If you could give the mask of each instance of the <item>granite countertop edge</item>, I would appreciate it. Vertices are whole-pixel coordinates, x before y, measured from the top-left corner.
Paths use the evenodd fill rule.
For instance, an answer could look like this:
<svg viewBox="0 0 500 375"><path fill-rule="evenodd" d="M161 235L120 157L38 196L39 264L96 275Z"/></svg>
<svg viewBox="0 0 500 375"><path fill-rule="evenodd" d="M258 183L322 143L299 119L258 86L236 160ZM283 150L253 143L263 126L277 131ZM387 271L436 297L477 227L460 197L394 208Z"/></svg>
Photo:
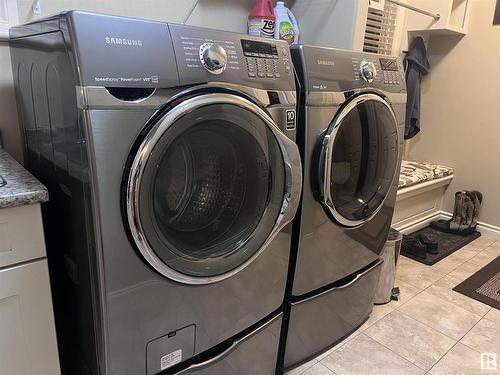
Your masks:
<svg viewBox="0 0 500 375"><path fill-rule="evenodd" d="M0 149L0 209L4 208L8 208L40 203L48 201L49 195L46 187L42 184L34 177L22 166L9 155L4 149Z"/></svg>

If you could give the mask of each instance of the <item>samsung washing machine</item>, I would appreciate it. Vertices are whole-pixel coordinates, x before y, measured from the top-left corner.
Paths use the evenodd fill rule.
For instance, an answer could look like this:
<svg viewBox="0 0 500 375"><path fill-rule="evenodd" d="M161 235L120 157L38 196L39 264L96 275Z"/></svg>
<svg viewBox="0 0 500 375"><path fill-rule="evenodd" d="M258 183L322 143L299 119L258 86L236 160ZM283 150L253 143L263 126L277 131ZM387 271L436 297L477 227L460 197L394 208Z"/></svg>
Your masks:
<svg viewBox="0 0 500 375"><path fill-rule="evenodd" d="M306 46L292 47L292 57L300 79L300 93L299 118L297 139L303 160L304 181L301 207L294 222L293 247L285 308L286 316L283 333L284 367L290 368L326 350L361 325L371 312L381 264L379 257L388 236L396 197L403 140L406 94L402 64L398 58L373 54Z"/></svg>
<svg viewBox="0 0 500 375"><path fill-rule="evenodd" d="M69 12L11 29L11 49L14 75L25 146L25 163L29 170L48 186L51 202L43 207L62 368L66 374L148 375L155 374L273 374L275 370L290 249L291 225L299 202L302 177L300 155L295 142L296 90L287 43L186 26L79 12Z"/></svg>

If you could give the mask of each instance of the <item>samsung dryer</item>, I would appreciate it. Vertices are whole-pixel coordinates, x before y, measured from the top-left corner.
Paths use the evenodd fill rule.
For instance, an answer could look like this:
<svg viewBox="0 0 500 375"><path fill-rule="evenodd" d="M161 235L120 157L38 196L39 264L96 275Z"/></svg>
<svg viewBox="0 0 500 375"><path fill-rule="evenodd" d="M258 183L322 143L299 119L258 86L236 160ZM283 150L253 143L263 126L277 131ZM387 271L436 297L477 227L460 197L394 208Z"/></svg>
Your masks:
<svg viewBox="0 0 500 375"><path fill-rule="evenodd" d="M51 198L44 211L58 335L63 367L68 374L149 375L160 373L233 374L274 374L290 249L291 225L300 197L302 168L295 140L296 91L287 43L187 26L79 12L69 12L11 29L11 53L28 169L47 185Z"/></svg>
<svg viewBox="0 0 500 375"><path fill-rule="evenodd" d="M292 57L299 76L301 90L297 139L303 160L304 181L301 207L294 222L293 248L286 302L287 319L284 332L284 367L294 366L326 350L363 323L371 311L381 263L379 257L388 236L396 198L402 147L406 94L402 64L398 58L371 54L308 46L292 47Z"/></svg>

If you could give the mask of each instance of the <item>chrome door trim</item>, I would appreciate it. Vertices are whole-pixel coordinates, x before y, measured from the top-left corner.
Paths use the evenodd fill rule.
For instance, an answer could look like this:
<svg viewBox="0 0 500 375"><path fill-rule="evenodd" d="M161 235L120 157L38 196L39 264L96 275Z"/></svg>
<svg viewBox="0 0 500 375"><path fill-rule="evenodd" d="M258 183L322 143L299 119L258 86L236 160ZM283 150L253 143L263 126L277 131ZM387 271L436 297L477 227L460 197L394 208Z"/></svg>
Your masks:
<svg viewBox="0 0 500 375"><path fill-rule="evenodd" d="M359 220L351 220L347 219L338 212L333 201L330 182L331 180L331 169L332 155L335 141L339 129L346 116L356 107L360 104L367 101L375 101L381 103L388 109L392 116L393 120L393 124L396 131L397 137L399 140L399 132L397 119L393 110L389 103L381 97L379 95L368 93L356 97L349 101L345 107L336 115L334 124L329 126L323 139L321 157L320 168L324 168L320 178L323 177L323 181L320 181L320 198L321 202L337 222L347 227L357 227L371 220L379 211L387 198L387 194L373 213L367 218ZM400 152L399 147L396 147L397 152L396 159L399 160ZM396 167L390 180L393 181L397 171Z"/></svg>
<svg viewBox="0 0 500 375"><path fill-rule="evenodd" d="M283 227L293 219L299 203L302 184L302 170L299 151L295 143L288 138L278 127L270 116L262 109L248 100L233 94L213 93L211 94L204 94L188 99L171 109L153 129L149 132L140 146L132 163L129 174L126 192L126 207L127 217L132 236L139 250L144 258L156 271L170 279L185 284L197 285L214 283L228 278L236 274L245 268L259 256ZM142 177L150 154L164 133L183 115L192 111L213 104L227 104L234 105L251 112L261 118L271 131L279 144L284 162L286 182L284 197L279 216L268 238L260 249L246 261L237 267L223 274L209 277L198 277L186 275L171 268L158 257L147 241L140 219L139 195Z"/></svg>

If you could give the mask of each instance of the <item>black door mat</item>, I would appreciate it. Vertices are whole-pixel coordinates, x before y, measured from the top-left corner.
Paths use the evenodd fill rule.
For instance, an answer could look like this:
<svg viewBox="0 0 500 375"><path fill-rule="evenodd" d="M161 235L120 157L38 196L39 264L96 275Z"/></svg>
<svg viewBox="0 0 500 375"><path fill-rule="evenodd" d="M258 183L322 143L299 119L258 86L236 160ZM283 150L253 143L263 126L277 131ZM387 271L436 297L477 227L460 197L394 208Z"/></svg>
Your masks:
<svg viewBox="0 0 500 375"><path fill-rule="evenodd" d="M497 309L500 309L500 255L497 258L471 276L455 287L453 290Z"/></svg>
<svg viewBox="0 0 500 375"><path fill-rule="evenodd" d="M473 241L481 236L480 232L476 231L470 235L465 236L454 234L441 232L433 229L428 226L409 235L412 236L419 236L421 233L434 235L438 237L438 250L437 254L433 254L427 253L425 260L416 256L406 252L402 248L401 253L405 256L419 262L429 266L434 264L456 251Z"/></svg>

